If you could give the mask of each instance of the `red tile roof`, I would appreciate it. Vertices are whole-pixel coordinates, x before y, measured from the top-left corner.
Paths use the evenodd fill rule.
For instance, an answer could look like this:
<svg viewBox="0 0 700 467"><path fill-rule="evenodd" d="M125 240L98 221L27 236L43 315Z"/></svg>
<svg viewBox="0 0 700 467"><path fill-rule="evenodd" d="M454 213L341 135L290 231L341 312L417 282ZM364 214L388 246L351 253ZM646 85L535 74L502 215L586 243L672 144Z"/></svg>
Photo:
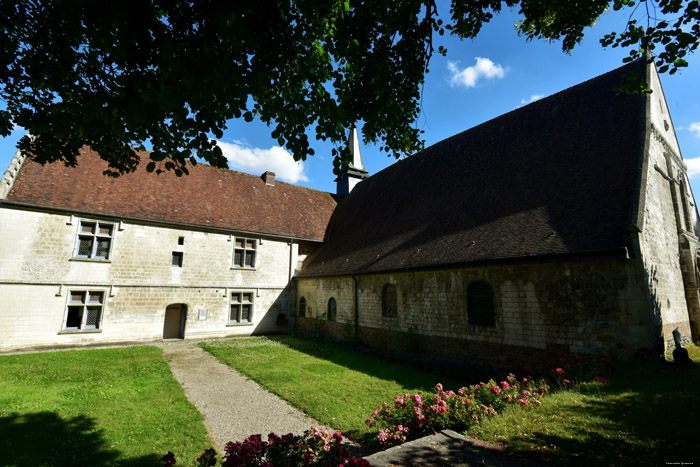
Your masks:
<svg viewBox="0 0 700 467"><path fill-rule="evenodd" d="M622 74L631 69L645 73L645 63L636 62L504 115L438 143L420 153L398 162L357 185L349 198L338 204L328 227L325 244L311 257L300 276L315 276L381 272L499 262L520 262L532 258L611 253L623 255L629 239L628 226L633 223L637 205L646 131L646 100L643 96L617 95L613 90L620 82Z"/></svg>
<svg viewBox="0 0 700 467"><path fill-rule="evenodd" d="M20 203L42 208L56 208L85 213L191 225L319 241L323 240L328 221L336 205L334 198L328 193L277 181L274 187L267 186L261 177L213 167L202 164L189 168L190 174L179 178L170 172L158 174L146 172L144 163L134 172L115 179L101 174L108 167L95 151L83 147L76 168L69 168L60 163L41 165L26 159L5 202Z"/></svg>

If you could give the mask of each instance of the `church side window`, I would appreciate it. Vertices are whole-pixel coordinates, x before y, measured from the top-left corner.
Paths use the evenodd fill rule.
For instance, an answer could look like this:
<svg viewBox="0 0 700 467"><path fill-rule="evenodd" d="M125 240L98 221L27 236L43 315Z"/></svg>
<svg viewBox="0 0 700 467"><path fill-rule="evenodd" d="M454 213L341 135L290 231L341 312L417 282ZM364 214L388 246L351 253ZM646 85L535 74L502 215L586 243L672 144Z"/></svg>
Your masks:
<svg viewBox="0 0 700 467"><path fill-rule="evenodd" d="M336 321L337 315L337 304L335 298L331 297L328 302L327 317L328 321Z"/></svg>
<svg viewBox="0 0 700 467"><path fill-rule="evenodd" d="M257 245L257 241L254 239L236 237L235 241L233 266L240 268L255 268L256 263Z"/></svg>
<svg viewBox="0 0 700 467"><path fill-rule="evenodd" d="M397 294L396 287L391 284L387 284L383 287L382 294L382 317L389 317L393 318L398 316L397 305Z"/></svg>
<svg viewBox="0 0 700 467"><path fill-rule="evenodd" d="M113 236L114 224L95 221L80 221L78 234L78 238L75 257L79 258L102 259L109 259Z"/></svg>
<svg viewBox="0 0 700 467"><path fill-rule="evenodd" d="M470 325L491 327L496 327L496 319L494 305L494 295L492 287L484 282L478 281L470 284L467 293L467 304L468 322Z"/></svg>
<svg viewBox="0 0 700 467"><path fill-rule="evenodd" d="M298 314L298 316L302 317L306 317L307 309L307 302L305 298L306 297L301 297L299 301Z"/></svg>

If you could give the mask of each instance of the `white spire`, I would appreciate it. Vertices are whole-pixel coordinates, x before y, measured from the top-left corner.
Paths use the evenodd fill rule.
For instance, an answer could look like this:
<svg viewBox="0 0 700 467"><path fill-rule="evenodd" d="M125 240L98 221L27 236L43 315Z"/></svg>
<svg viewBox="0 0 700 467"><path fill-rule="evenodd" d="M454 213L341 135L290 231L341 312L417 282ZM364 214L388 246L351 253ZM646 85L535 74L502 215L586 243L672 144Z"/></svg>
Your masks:
<svg viewBox="0 0 700 467"><path fill-rule="evenodd" d="M357 169L364 170L361 155L359 138L357 129L356 124L352 125L349 141L350 148L352 155L352 162L349 166Z"/></svg>

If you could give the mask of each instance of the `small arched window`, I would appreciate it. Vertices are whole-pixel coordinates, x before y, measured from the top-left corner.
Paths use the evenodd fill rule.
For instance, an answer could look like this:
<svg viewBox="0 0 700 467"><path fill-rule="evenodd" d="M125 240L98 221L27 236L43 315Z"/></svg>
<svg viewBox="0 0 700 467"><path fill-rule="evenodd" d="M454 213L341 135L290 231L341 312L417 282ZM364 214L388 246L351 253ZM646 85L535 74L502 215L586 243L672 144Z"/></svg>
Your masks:
<svg viewBox="0 0 700 467"><path fill-rule="evenodd" d="M307 303L305 297L301 297L299 301L298 314L298 316L303 317L307 316L306 315L307 307Z"/></svg>
<svg viewBox="0 0 700 467"><path fill-rule="evenodd" d="M391 284L386 284L382 291L382 317L398 317L397 306L397 294L396 287Z"/></svg>
<svg viewBox="0 0 700 467"><path fill-rule="evenodd" d="M337 311L337 304L335 298L331 297L328 302L327 313L327 319L330 321L336 321Z"/></svg>
<svg viewBox="0 0 700 467"><path fill-rule="evenodd" d="M494 295L492 287L488 284L484 282L474 282L468 286L467 297L467 301L468 323L471 325L492 327L496 327L496 319L494 307Z"/></svg>

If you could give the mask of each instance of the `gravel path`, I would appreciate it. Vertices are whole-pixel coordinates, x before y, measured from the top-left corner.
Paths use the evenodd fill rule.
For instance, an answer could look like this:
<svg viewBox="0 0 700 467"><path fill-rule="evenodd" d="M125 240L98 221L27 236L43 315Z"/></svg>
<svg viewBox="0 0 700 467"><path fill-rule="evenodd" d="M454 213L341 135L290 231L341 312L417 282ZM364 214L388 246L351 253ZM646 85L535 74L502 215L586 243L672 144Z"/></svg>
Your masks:
<svg viewBox="0 0 700 467"><path fill-rule="evenodd" d="M241 441L253 434L262 434L264 439L269 432L301 434L313 425L321 428L318 422L310 418L275 395L263 389L255 382L241 375L195 345L187 343L163 344L164 357L169 364L176 379L182 386L188 398L204 416L204 422L220 453L228 441Z"/></svg>

